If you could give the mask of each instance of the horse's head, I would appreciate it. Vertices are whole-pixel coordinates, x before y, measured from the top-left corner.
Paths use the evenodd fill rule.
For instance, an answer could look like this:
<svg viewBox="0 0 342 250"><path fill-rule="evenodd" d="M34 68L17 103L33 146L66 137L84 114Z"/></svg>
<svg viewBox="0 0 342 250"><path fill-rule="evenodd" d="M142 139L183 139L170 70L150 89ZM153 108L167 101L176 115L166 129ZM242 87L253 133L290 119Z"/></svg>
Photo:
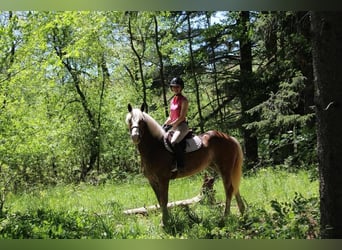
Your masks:
<svg viewBox="0 0 342 250"><path fill-rule="evenodd" d="M128 124L131 138L134 144L139 144L141 137L141 124L144 119L144 112L143 114L144 108L146 106L142 105L141 108L142 109L133 109L131 105L129 103L128 105L128 110L129 112L126 117L126 123Z"/></svg>
<svg viewBox="0 0 342 250"><path fill-rule="evenodd" d="M129 112L126 117L126 123L128 124L131 138L134 144L139 144L142 138L142 133L146 132L150 134L155 139L159 140L164 137L165 132L159 124L150 116L146 113L143 111L147 108L145 104L142 105L140 109L137 109L133 108L129 103L128 105L128 110Z"/></svg>

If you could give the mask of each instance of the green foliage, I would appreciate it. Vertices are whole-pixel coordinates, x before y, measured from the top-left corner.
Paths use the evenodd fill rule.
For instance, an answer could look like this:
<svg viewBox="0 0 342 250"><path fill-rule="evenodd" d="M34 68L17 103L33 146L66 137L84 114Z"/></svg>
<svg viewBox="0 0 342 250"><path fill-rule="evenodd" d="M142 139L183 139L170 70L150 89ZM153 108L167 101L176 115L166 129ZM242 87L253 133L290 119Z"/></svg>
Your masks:
<svg viewBox="0 0 342 250"><path fill-rule="evenodd" d="M248 124L246 126L247 129L256 128L263 131L269 131L270 129L281 128L287 128L294 125L299 125L303 126L309 120L313 118L313 114L301 115L295 113L295 109L298 107L299 103L300 93L304 87L304 82L305 78L300 75L294 77L288 82L281 82L279 86L279 90L275 93L271 93L269 98L264 102L254 107L247 112L250 113L258 113L260 117L260 121L256 121Z"/></svg>
<svg viewBox="0 0 342 250"><path fill-rule="evenodd" d="M2 238L12 238L16 239L25 238L35 239L50 238L82 238L83 235L91 235L91 228L87 228L87 222L89 223L90 218L91 217L76 213L58 213L51 211L42 209L29 213L9 215L6 219L2 221Z"/></svg>
<svg viewBox="0 0 342 250"><path fill-rule="evenodd" d="M283 163L289 166L302 166L306 167L315 165L316 161L311 157L316 154L316 148L313 146L315 141L315 131L307 126L314 119L314 113L300 114L296 111L300 103L300 94L303 90L305 86L304 84L305 78L300 74L287 81L280 83L279 90L275 93L272 92L267 100L249 110L248 113L253 114L258 114L260 119L244 125L247 129L256 129L258 134L264 135L260 145L261 159L269 164L276 164ZM310 148L306 146L311 145Z"/></svg>
<svg viewBox="0 0 342 250"><path fill-rule="evenodd" d="M269 213L262 209L256 210L255 214L251 214L245 218L245 229L249 231L252 238L286 239L310 239L319 237L319 211L318 199L316 196L309 199L304 198L301 194L297 193L291 202L279 202L276 200L271 200L271 206L273 210Z"/></svg>
<svg viewBox="0 0 342 250"><path fill-rule="evenodd" d="M281 203L277 201L270 201L273 211L269 212L262 208L250 207L247 214L242 217L232 215L226 219L222 219L222 209L213 207L209 209L205 207L179 207L172 210L170 224L162 229L158 225L158 219L154 222L140 217L127 218L119 214L120 207L116 208L111 214L91 214L87 211L58 211L42 208L35 211L19 212L13 214L9 213L2 215L0 229L0 239L77 239L82 238L105 239L170 238L201 239L311 239L319 237L319 219L317 198L306 199L297 193L292 202Z"/></svg>
<svg viewBox="0 0 342 250"><path fill-rule="evenodd" d="M0 238L159 238L211 239L274 238L318 238L318 224L319 218L314 117L310 101L312 92L311 49L308 39L307 14L300 12L250 12L250 21L244 30L239 20L241 12L167 12L25 11L16 12L2 11L0 18ZM215 202L223 201L224 193L220 188L213 190L212 198L192 206L172 208L170 225L160 229L160 215L157 211L146 216L124 216L121 210L156 202L155 197L146 180L138 177L140 161L136 148L130 141L125 121L127 102L139 107L146 97L152 116L162 123L165 119L163 98L168 99L162 91L169 79L176 75L182 75L186 83L185 93L190 100L189 121L191 127L202 126L206 129L218 129L239 137L242 129L254 131L258 140L259 164L246 173L240 190L249 207L245 216L239 216L234 202L231 217L222 219L223 207ZM193 177L170 183L170 201L196 196L203 178ZM242 36L252 40L253 71L250 79L241 79L239 40ZM247 103L250 111L242 110L242 102ZM241 121L246 114L254 119L247 121ZM132 21L130 35L128 31L128 20ZM258 169L261 165L278 166ZM191 58L189 51L190 44L193 50Z"/></svg>
<svg viewBox="0 0 342 250"><path fill-rule="evenodd" d="M309 181L317 181L315 128L312 124L313 116L302 96L310 90L310 46L302 26L307 18L296 12L252 13L246 32L238 21L240 12L171 12L22 11L18 12L2 11L0 18L0 238L200 238L204 239L249 238L317 238L317 187ZM221 130L239 137L243 128L255 130L258 138L260 165L281 164L279 169L254 169L247 174L240 190L249 204L249 212L241 218L234 213L227 219L222 219L222 207L213 202L223 200L224 194L221 189L214 190L212 199L190 207L179 207L172 209L171 224L163 229L159 228L159 213L153 213L146 217L135 216L127 217L122 214L123 209L150 203L155 198L146 181L138 178L140 160L136 148L130 141L128 131L124 121L128 102L139 107L146 97L152 116L162 123L165 119L163 98L168 99L162 91L172 76L181 75L186 82L185 92L191 103L188 117L190 126ZM246 82L240 78L239 41L241 37L250 38L253 45L253 80ZM191 197L197 194L193 185L200 187L201 178L193 177L180 182L171 183L170 196L172 200ZM254 119L243 125L242 100L252 105L247 113ZM127 30L131 20L131 35ZM189 52L190 44L193 50L192 58ZM309 169L304 174L298 168ZM161 82L162 68L165 82Z"/></svg>
<svg viewBox="0 0 342 250"><path fill-rule="evenodd" d="M255 65L253 73L258 82L263 98L247 112L254 116L254 120L242 125L246 128L256 132L259 142L259 152L261 164L283 164L287 164L301 167L314 166L317 162L310 161L310 163L303 163L299 158L303 157L307 159L316 154L315 143L315 138L313 100L313 81L311 60L310 25L308 16L303 12L265 12L256 13L257 17L254 26L252 40L257 43L254 49L254 59ZM303 152L301 147L305 145L311 145L311 151L308 147L301 156L297 158L298 152Z"/></svg>
<svg viewBox="0 0 342 250"><path fill-rule="evenodd" d="M79 181L81 172L89 167L90 163L97 164L96 174L100 180L104 177L121 179L127 177L127 175L138 171L138 160L133 147L129 147L126 126L124 122L127 102L134 97L134 91L122 81L115 81L106 75L105 66L111 69L109 74L117 70L109 59L118 55L115 39L109 39L111 25L120 14L114 13L104 15L94 12L22 12L14 13L1 12L1 19L3 23L2 32L8 35L1 36L0 43L4 48L0 63L1 99L0 118L1 128L0 165L4 165L16 173L15 190L31 188L38 185L46 185ZM92 158L97 150L96 161L91 161Z"/></svg>
<svg viewBox="0 0 342 250"><path fill-rule="evenodd" d="M306 55L296 56L300 47L307 54L310 49L304 36L285 27L288 22L294 27L300 27L295 22L296 12L276 12L269 16L256 12L251 12L252 19L246 35L238 24L239 12L137 12L55 11L48 12L32 11L11 12L3 11L0 15L0 161L2 183L11 183L7 190L1 190L4 195L17 192L64 184L77 183L81 180L95 185L134 179L139 170L139 156L134 145L130 142L126 125L124 121L128 104L141 105L145 95L152 115L161 123L165 120L163 88L171 77L180 74L186 81L185 93L190 99L189 122L191 127L198 127L202 124L205 129L218 129L239 137L242 127L241 96L251 100L258 95L250 112L258 115L245 127L257 129L261 164L282 164L288 168L306 165L308 169L315 167L315 144L314 127L307 127L307 121L311 120L312 114L300 112L303 91L309 84L308 77L298 65L302 61L308 61ZM253 40L253 59L255 63L252 86L247 87L240 78L239 63L239 38L244 35ZM278 34L278 40L285 49L271 56L267 51L265 40L271 34ZM132 35L128 33L128 17L131 21ZM189 55L189 42L193 48L193 60ZM165 82L161 82L161 69L163 69ZM189 15L190 28L186 21ZM132 50L132 42L137 53ZM157 50L158 44L161 56Z"/></svg>

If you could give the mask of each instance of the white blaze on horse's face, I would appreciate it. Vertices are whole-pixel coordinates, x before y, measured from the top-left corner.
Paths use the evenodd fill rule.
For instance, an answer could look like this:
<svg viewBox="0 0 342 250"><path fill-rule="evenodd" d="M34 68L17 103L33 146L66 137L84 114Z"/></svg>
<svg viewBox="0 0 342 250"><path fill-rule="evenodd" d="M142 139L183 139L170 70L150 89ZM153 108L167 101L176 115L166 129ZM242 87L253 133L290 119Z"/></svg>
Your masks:
<svg viewBox="0 0 342 250"><path fill-rule="evenodd" d="M137 122L136 124L132 123L131 130L131 138L134 144L138 144L140 141L140 136L139 125Z"/></svg>
<svg viewBox="0 0 342 250"><path fill-rule="evenodd" d="M132 140L134 144L138 144L140 141L140 131L139 127L140 117L135 110L131 110L131 111L128 117L129 124L130 130L130 135Z"/></svg>

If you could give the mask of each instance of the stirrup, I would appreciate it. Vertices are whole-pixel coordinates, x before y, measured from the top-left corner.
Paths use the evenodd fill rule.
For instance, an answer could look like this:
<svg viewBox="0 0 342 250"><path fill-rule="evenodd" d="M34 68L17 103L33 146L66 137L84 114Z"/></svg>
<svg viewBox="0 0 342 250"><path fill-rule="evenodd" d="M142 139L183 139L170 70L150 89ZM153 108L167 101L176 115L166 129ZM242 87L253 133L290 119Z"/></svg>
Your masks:
<svg viewBox="0 0 342 250"><path fill-rule="evenodd" d="M172 165L171 173L174 173L178 171L177 161L173 164Z"/></svg>

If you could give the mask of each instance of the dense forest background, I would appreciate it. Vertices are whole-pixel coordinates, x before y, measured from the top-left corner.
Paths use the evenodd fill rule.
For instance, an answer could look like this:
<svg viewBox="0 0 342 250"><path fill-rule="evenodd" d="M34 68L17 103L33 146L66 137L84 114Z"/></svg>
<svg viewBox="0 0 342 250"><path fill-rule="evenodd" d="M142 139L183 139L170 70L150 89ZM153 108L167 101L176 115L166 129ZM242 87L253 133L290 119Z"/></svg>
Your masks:
<svg viewBox="0 0 342 250"><path fill-rule="evenodd" d="M251 171L262 166L271 166L279 165L290 170L302 168L317 171L316 138L313 103L314 95L310 33L310 16L308 12L280 11L254 12L250 11L188 12L106 12L84 11L43 12L29 11L20 12L2 11L0 15L0 178L2 198L6 192L66 183L120 181L139 173L139 155L129 139L127 127L124 121L128 102L137 107L147 102L151 116L161 123L168 114L168 103L171 96L168 86L169 81L175 76L181 76L185 82L184 92L190 100L188 123L198 133L211 129L217 129L236 136L243 146L245 155L244 172Z"/></svg>

